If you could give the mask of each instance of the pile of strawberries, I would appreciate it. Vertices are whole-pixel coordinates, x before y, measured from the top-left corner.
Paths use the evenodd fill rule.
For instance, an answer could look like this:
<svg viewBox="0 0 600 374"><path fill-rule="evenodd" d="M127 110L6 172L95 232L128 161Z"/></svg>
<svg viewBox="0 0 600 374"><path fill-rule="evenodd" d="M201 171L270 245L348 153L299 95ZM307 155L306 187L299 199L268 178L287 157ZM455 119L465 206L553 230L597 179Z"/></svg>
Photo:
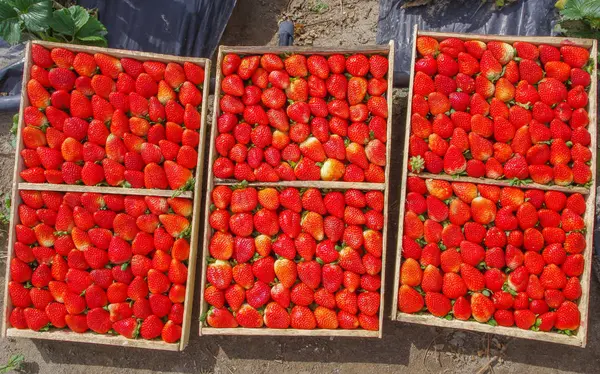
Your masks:
<svg viewBox="0 0 600 374"><path fill-rule="evenodd" d="M586 185L592 180L591 159L588 107L588 91L591 81L589 51L584 48L566 44L558 47L543 44L538 46L525 42L508 43L496 41L486 43L476 40L464 41L451 37L440 42L427 36L417 38L417 56L413 87L409 170L418 173L424 170L430 173L513 180L517 183L535 182L540 184L573 185Z"/></svg>
<svg viewBox="0 0 600 374"><path fill-rule="evenodd" d="M130 58L117 58L100 53L92 55L83 52L75 53L63 48L48 49L33 43L31 53L33 62L26 88L30 106L24 109L24 126L21 136L25 148L20 152L26 168L20 173L21 179L32 183L83 184L89 186L101 184L138 188L175 189L190 189L193 184L193 174L198 158L199 131L201 124L202 85L204 81L204 69L188 61L183 64L154 61L141 62Z"/></svg>
<svg viewBox="0 0 600 374"><path fill-rule="evenodd" d="M406 209L402 241L402 259L398 309L405 313L418 313L426 311L435 316L449 319L470 320L501 326L511 326L538 331L558 331L569 334L580 326L580 313L576 303L582 292L579 278L584 270L583 252L586 248L584 215L586 204L584 197L578 193L567 195L557 191L523 190L517 188L435 180L409 177L407 181Z"/></svg>
<svg viewBox="0 0 600 374"><path fill-rule="evenodd" d="M384 194L380 191L363 192L353 189L325 193L313 188L302 190L294 188L265 188L217 186L212 192L212 211L208 220L214 231L209 246L210 257L206 273L208 284L204 291L204 298L211 306L205 318L209 326L220 328L244 327L249 328L339 329L355 329L378 330L383 242L382 231L384 223Z"/></svg>
<svg viewBox="0 0 600 374"><path fill-rule="evenodd" d="M271 54L243 56L228 54L224 56L221 67L224 76L221 82L220 115L217 124L219 134L215 140L215 147L218 154L213 164L213 171L216 178L269 182L284 180L336 180L383 183L385 178L388 104L386 99L388 64L387 56L374 54L369 57L359 53L347 56L336 54L330 56L293 54L288 57Z"/></svg>
<svg viewBox="0 0 600 374"><path fill-rule="evenodd" d="M118 334L128 338L154 339L160 337L166 342L173 343L181 338L190 246L186 237L189 233L193 202L189 199L73 193L27 191L21 190L20 195L23 202L19 207L13 258L10 263L10 280L8 290L12 304L9 319L10 325L15 328L42 331L67 328L80 334L89 330L99 334Z"/></svg>

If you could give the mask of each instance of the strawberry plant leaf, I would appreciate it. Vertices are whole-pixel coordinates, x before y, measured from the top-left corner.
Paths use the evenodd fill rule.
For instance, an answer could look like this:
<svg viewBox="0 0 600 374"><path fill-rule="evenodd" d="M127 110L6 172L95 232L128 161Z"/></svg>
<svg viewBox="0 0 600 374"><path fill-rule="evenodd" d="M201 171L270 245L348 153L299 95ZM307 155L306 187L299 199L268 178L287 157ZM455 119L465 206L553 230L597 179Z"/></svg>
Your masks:
<svg viewBox="0 0 600 374"><path fill-rule="evenodd" d="M560 12L560 13L564 20L589 20L600 19L600 3L596 0L570 0L565 2L564 7Z"/></svg>
<svg viewBox="0 0 600 374"><path fill-rule="evenodd" d="M0 18L3 21L0 21L0 37L10 44L15 44L21 41L21 34L22 22L17 18L6 18L3 7L5 5L0 3Z"/></svg>
<svg viewBox="0 0 600 374"><path fill-rule="evenodd" d="M52 8L50 0L0 0L0 36L9 43L14 44L20 42L23 38L23 33L26 29L30 33L43 32L48 29L48 20L51 14Z"/></svg>
<svg viewBox="0 0 600 374"><path fill-rule="evenodd" d="M90 18L89 15L85 9L79 6L72 6L74 7L60 9L53 12L52 18L50 25L54 31L70 36L74 37L77 33L88 20Z"/></svg>
<svg viewBox="0 0 600 374"><path fill-rule="evenodd" d="M43 32L47 30L52 8L52 2L49 0L14 0L12 1L21 12L20 17L23 21L26 28L32 32Z"/></svg>
<svg viewBox="0 0 600 374"><path fill-rule="evenodd" d="M104 25L95 17L90 16L87 21L79 30L76 36L79 40L87 42L83 44L96 43L101 43L105 46L108 45L104 36L107 32L107 31Z"/></svg>
<svg viewBox="0 0 600 374"><path fill-rule="evenodd" d="M103 24L98 21L97 18L91 16L86 9L80 6L73 6L54 11L50 25L54 33L61 36L67 41L78 44L84 44L100 46L106 46L107 42L104 36L107 32Z"/></svg>

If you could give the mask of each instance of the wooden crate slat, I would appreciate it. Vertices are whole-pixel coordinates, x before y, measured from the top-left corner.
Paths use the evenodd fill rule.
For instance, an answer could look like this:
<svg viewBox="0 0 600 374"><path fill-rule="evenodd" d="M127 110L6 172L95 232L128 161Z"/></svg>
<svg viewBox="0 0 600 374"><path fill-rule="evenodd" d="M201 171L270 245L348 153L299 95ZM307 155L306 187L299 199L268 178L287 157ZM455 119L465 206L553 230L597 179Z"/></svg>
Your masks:
<svg viewBox="0 0 600 374"><path fill-rule="evenodd" d="M195 182L194 186L193 207L193 215L191 223L192 227L192 233L190 239L190 247L191 251L188 264L188 279L186 285L186 293L184 303L186 307L186 311L182 325L182 337L180 340L180 350L184 350L189 341L192 313L194 302L194 293L196 278L196 272L198 253L198 239L200 225L203 178L206 130L207 125L206 120L209 90L205 89L203 92L203 101L201 117L200 136ZM208 74L206 79L210 80L210 61L207 61L207 68Z"/></svg>
<svg viewBox="0 0 600 374"><path fill-rule="evenodd" d="M234 53L246 55L272 53L279 54L294 53L315 55L329 55L337 53L346 54L354 53L377 54L386 54L388 58L388 84L386 96L388 105L386 156L385 183L379 183L332 181L291 181L269 182L254 182L248 183L248 187L286 187L332 189L338 190L351 189L384 191L384 219L382 265L381 276L382 282L380 292L381 296L379 314L379 331L355 330L309 330L287 329L283 330L263 328L259 329L233 328L213 328L200 323L199 335L255 335L326 336L342 336L377 337L381 338L383 327L385 272L385 260L387 248L388 206L389 174L391 154L392 114L393 102L392 98L394 42L390 41L388 45L346 48L316 47L242 47L220 46L217 58L215 90L220 90L223 75L221 71L223 56L228 53ZM205 300L203 291L206 287L206 278L207 258L209 257L208 244L212 235L212 229L209 224L211 193L215 185L237 185L241 181L215 178L213 174L213 163L217 156L214 143L218 133L216 123L221 113L219 101L221 97L217 92L214 96L213 124L209 139L209 150L208 175L205 193L204 224L204 236L202 256L202 274L200 282L201 291L200 306L200 315L204 316L207 312L209 307Z"/></svg>
<svg viewBox="0 0 600 374"><path fill-rule="evenodd" d="M404 141L403 158L401 173L401 188L399 198L398 238L397 238L394 283L393 302L391 308L391 319L396 321L397 313L399 281L400 281L399 266L401 259L402 240L403 220L405 207L406 187L406 173L408 165L408 159L410 131L410 121L412 110L411 99L413 95L414 67L414 63L411 63L408 98L406 124L404 129L405 133ZM412 52L411 54L413 61L416 55L416 42L418 31L417 25L415 25L413 31L413 35Z"/></svg>
<svg viewBox="0 0 600 374"><path fill-rule="evenodd" d="M201 200L202 196L202 178L206 132L206 121L209 89L203 89L203 97L201 113L201 126L199 130L198 159L194 177L195 177L194 191L184 191L177 194L175 190L142 189L113 187L19 182L20 178L19 174L25 166L19 152L24 148L21 138L21 130L23 126L23 110L29 103L26 91L26 84L30 77L31 55L31 44L38 44L48 48L63 47L75 52L103 53L120 58L127 57L143 61L147 60L182 63L186 61L195 63L205 68L205 81L210 82L210 60L203 58L172 56L141 52L120 50L38 41L33 41L26 45L19 120L19 129L17 136L12 190L11 221L9 226L8 251L6 272L7 278L5 286L4 307L1 336L79 342L175 351L184 350L189 340L193 303L193 294L195 282ZM145 196L174 197L193 199L193 212L191 220L192 229L190 239L190 256L188 262L188 274L184 307L184 320L182 324L182 336L178 343L171 344L158 340L128 339L119 336L103 335L88 332L80 334L65 330L55 330L47 332L37 332L30 330L20 330L8 327L8 318L12 305L8 292L8 285L10 274L10 262L15 239L14 234L18 207L22 202L18 192L22 190L69 192L92 192L106 194Z"/></svg>
<svg viewBox="0 0 600 374"><path fill-rule="evenodd" d="M570 336L554 333L546 333L529 330L525 330L514 327L493 326L486 324L472 321L448 320L430 315L415 315L398 313L397 321L432 326L448 328L454 328L484 333L503 335L513 337L529 339L569 345L582 347L586 346L579 335Z"/></svg>
<svg viewBox="0 0 600 374"><path fill-rule="evenodd" d="M530 183L522 185L512 185L510 180L500 180L481 178L476 178L465 176L456 177L446 174L418 173L420 174L408 173L408 176L414 176L426 179L434 179L443 180L451 182L455 182L455 181L492 185L503 187L513 187L523 189L537 189L546 191L550 190L554 191L558 191L566 193L580 193L583 195L590 195L591 189L585 187L573 186L544 185L536 183Z"/></svg>
<svg viewBox="0 0 600 374"><path fill-rule="evenodd" d="M294 181L266 182L255 182L249 183L249 186L260 187L289 187L312 188L326 188L333 189L338 188L347 189L349 188L365 190L386 190L386 183L380 183L356 182L330 181L304 181L296 180ZM215 178L215 183L222 185L239 185L241 181L233 180L227 180Z"/></svg>
<svg viewBox="0 0 600 374"><path fill-rule="evenodd" d="M139 339L128 339L121 336L111 335L103 335L91 333L77 333L70 331L62 331L58 330L43 332L37 332L30 330L21 330L14 328L9 328L6 333L7 337L23 338L47 340L98 344L159 350L176 351L180 350L178 343L168 343L161 341L151 341Z"/></svg>
<svg viewBox="0 0 600 374"><path fill-rule="evenodd" d="M309 330L291 329L247 328L205 328L201 330L203 335L234 335L257 336L323 336L346 337L362 337L371 338L380 337L380 332L376 331L363 330L359 329L354 330L332 329L319 329Z"/></svg>
<svg viewBox="0 0 600 374"><path fill-rule="evenodd" d="M58 184L38 183L18 183L18 189L21 190L47 191L66 192L78 192L82 193L87 192L109 194L117 194L143 196L153 196L168 197L193 198L193 191L183 191L176 196L176 191L171 190L149 189L126 188L122 187L85 186L77 185Z"/></svg>
<svg viewBox="0 0 600 374"><path fill-rule="evenodd" d="M565 37L535 36L494 35L474 34L451 33L428 31L421 30L417 33L421 36L430 36L437 40L442 40L447 38L450 36L464 41L471 40L479 40L484 42L495 41L503 41L509 43L513 43L518 41L527 42L537 45L541 44L545 44L553 46L561 46L565 41L569 41L570 44L588 48L592 48L595 39L589 39Z"/></svg>
<svg viewBox="0 0 600 374"><path fill-rule="evenodd" d="M596 178L596 173L592 172L592 176L593 180L590 189L590 193L586 199L586 203L587 207L584 218L586 225L586 249L584 253L585 262L584 271L580 278L582 293L578 306L581 313L581 326L578 330L577 336L581 338L583 347L586 347L588 332L589 306L591 279L592 258L594 250L594 233L596 198L596 187L598 184ZM591 160L592 170L595 170L597 159L597 125L598 105L597 101L598 93L598 63L597 59L598 53L598 41L594 39L591 51L591 58L594 60L590 90L588 108L590 122L588 128L591 135L591 144L592 158Z"/></svg>
<svg viewBox="0 0 600 374"><path fill-rule="evenodd" d="M24 162L20 155L23 145L21 138L21 133L20 129L23 127L25 102L27 96L26 91L26 87L30 77L30 69L29 67L31 59L31 43L27 43L24 58L24 62L25 60L21 91L21 103L19 111L18 130L16 136L15 165L14 163L13 178L11 200L11 220L9 224L9 235L7 245L7 251L4 296L4 308L2 322L2 329L0 332L1 337L6 337L6 331L8 327L9 312L12 308L12 302L8 290L8 285L10 278L10 263L12 259L13 250L15 238L15 217L17 217L17 208L21 201L18 191L16 182L19 177L19 173L23 168Z"/></svg>
<svg viewBox="0 0 600 374"><path fill-rule="evenodd" d="M556 333L537 332L510 327L492 326L471 321L446 320L425 314L414 315L402 313L397 310L400 275L400 266L402 258L402 244L403 220L405 209L404 203L406 195L406 177L402 178L400 197L398 237L395 271L393 303L391 311L391 320L434 326L455 328L510 336L528 339L585 347L587 342L587 338L589 299L593 246L593 233L595 210L596 188L595 174L589 188L575 186L571 187L539 185L534 183L526 185L513 187L524 189L536 188L534 189L559 191L569 194L580 192L586 199L587 209L584 216L584 220L586 224L586 244L584 272L580 277L582 292L578 305L581 315L581 325L574 337ZM593 69L591 76L596 77L598 72L597 65L598 46L596 40L558 37L532 37L443 33L417 30L419 26L415 26L413 32L413 41L419 36L431 36L438 41L450 37L455 37L462 40L501 41L507 42L524 41L537 45L544 44L559 46L568 43L590 49L590 57L593 61ZM505 181L464 177L453 178L452 176L423 173L418 175L407 173L408 161L408 145L410 134L410 130L414 73L414 62L416 58L416 43L413 43L412 59L407 111L405 142L402 174L442 180L468 182L479 184L489 184L501 186L510 186L510 181ZM590 123L588 127L591 137L590 149L592 153L591 166L595 169L597 154L597 79L592 78L588 94L589 100L587 110L589 115Z"/></svg>

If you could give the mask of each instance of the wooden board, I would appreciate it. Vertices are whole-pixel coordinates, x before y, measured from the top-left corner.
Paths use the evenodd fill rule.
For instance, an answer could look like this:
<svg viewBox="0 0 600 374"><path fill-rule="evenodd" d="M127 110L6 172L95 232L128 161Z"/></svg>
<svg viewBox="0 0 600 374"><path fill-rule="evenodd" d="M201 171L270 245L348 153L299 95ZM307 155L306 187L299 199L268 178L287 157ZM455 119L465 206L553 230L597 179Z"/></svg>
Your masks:
<svg viewBox="0 0 600 374"><path fill-rule="evenodd" d="M581 324L575 335L569 336L563 334L528 331L512 327L491 326L471 321L447 320L428 314L412 315L399 312L397 308L398 302L398 292L400 280L400 267L402 256L402 245L403 219L405 212L405 205L400 203L399 212L399 221L397 249L395 271L393 303L391 313L392 320L434 326L456 328L487 333L491 333L528 339L585 347L587 340L589 298L593 247L593 234L595 210L596 183L595 174L590 188L578 187L546 186L535 184L530 184L526 186L515 186L519 188L535 188L545 190L554 190L569 193L579 192L584 195L587 205L587 209L584 215L584 220L586 224L586 249L584 253L585 262L584 271L580 278L580 282L582 289L582 295L579 301L579 308L581 315ZM438 40L453 37L463 40L502 41L509 42L526 41L536 45L543 44L559 46L566 42L590 49L590 57L594 62L594 67L591 74L592 80L589 91L589 101L587 109L590 121L588 128L591 135L592 168L596 167L597 147L597 78L597 62L598 48L596 40L588 39L548 37L529 37L465 34L441 33L419 31L416 25L413 34L413 41L419 36L431 36ZM409 83L409 90L403 163L402 170L403 176L399 201L404 202L406 195L406 174L408 163L408 146L410 134L410 125L412 102L412 89L414 77L414 60L416 56L416 43L413 44L411 71ZM424 178L441 179L451 181L463 181L481 184L492 184L502 186L510 186L510 181L501 181L479 178L460 177L456 179L446 175L436 175L425 173L418 175Z"/></svg>
<svg viewBox="0 0 600 374"><path fill-rule="evenodd" d="M183 350L187 345L189 340L195 282L200 213L205 142L207 129L206 120L209 94L208 85L202 91L201 126L199 130L198 158L195 173L194 190L180 192L169 190L128 188L39 183L25 183L20 180L19 173L23 170L24 166L20 153L24 146L21 137L21 129L24 125L23 120L23 109L29 105L26 89L26 84L30 77L31 55L31 44L39 44L48 48L63 47L75 52L102 53L121 58L126 57L133 58L143 61L147 60L182 63L187 61L196 63L205 69L205 82L210 82L210 71L211 63L209 59L165 55L131 51L34 41L27 43L25 54L25 62L17 136L12 191L11 217L18 217L17 209L21 201L18 191L23 190L70 192L92 192L106 194L171 197L175 195L182 198L193 199L192 229L190 237L190 256L188 260L188 271L182 328L182 336L179 342L171 344L158 340L127 339L119 336L102 335L89 332L80 334L65 330L55 330L48 332L37 332L30 330L20 330L8 327L8 318L12 307L8 291L8 283L10 279L10 264L15 238L16 219L12 219L9 226L8 252L6 272L6 278L1 336L78 342L175 351Z"/></svg>
<svg viewBox="0 0 600 374"><path fill-rule="evenodd" d="M388 83L386 96L388 106L385 179L385 183L360 183L337 181L283 181L272 183L252 182L248 186L259 187L269 186L280 187L311 187L325 189L335 189L342 190L346 189L377 190L384 191L384 213L383 244L379 317L379 331L355 330L307 330L289 329L281 330L265 328L257 329L236 328L226 329L219 329L206 326L200 322L199 335L264 335L275 336L279 335L302 336L339 336L382 337L385 293L385 273L387 246L389 176L391 153L393 98L392 100L394 53L394 42L390 41L388 45L345 48L319 47L239 47L221 46L217 55L216 89L219 93L223 76L221 69L223 56L228 53L235 53L243 55L273 53L277 54L288 53L295 53L309 55L322 55L360 53L370 54L377 53L386 54L389 62L387 77ZM210 135L208 175L205 191L204 226L204 237L202 259L202 268L200 286L201 291L206 288L206 260L209 256L208 247L212 233L208 220L210 213L211 192L216 185L233 185L241 183L236 180L226 180L215 178L213 172L213 162L217 157L214 142L218 134L216 123L221 113L219 102L220 95L215 93L214 98L213 124ZM209 307L204 298L204 293L200 291L200 315L204 316Z"/></svg>

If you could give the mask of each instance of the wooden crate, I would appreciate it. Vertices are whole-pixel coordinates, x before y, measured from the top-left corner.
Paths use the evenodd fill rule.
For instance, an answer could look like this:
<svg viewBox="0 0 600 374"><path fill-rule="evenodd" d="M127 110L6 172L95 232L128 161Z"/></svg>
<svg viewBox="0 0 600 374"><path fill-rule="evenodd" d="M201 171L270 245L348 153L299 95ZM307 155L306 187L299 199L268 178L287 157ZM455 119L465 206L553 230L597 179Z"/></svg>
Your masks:
<svg viewBox="0 0 600 374"><path fill-rule="evenodd" d="M157 340L127 339L121 336L101 335L90 332L80 334L69 331L36 332L31 330L22 330L8 327L8 318L12 309L11 301L8 295L8 284L10 280L10 263L12 256L12 249L16 240L14 235L18 205L22 202L18 191L25 190L69 192L91 192L110 194L169 197L174 196L175 190L145 189L41 183L24 183L18 174L25 168L20 153L24 146L21 137L21 130L24 126L23 113L29 102L25 86L30 78L30 68L32 64L31 51L32 44L38 44L48 48L64 47L74 52L101 53L120 58L127 57L143 61L177 62L183 64L186 60L205 68L205 83L210 81L210 60L203 58L183 57L141 52L38 41L32 41L27 44L25 52L25 61L16 145L15 160L12 189L11 221L9 227L8 251L3 316L1 336L91 343L176 351L182 351L188 344L192 314L198 241L204 156L204 147L206 135L206 117L209 91L207 83L202 93L201 126L199 130L198 159L194 176L195 180L193 191L183 191L177 195L182 198L193 199L192 231L190 238L190 254L188 262L188 275L186 286L184 320L182 326L182 336L179 342L170 344Z"/></svg>
<svg viewBox="0 0 600 374"><path fill-rule="evenodd" d="M239 47L221 46L218 53L215 89L220 91L223 75L221 69L222 61L225 54L232 53L243 55L252 55L269 53L282 54L325 55L359 53L370 54L377 53L387 55L389 63L387 78L388 84L386 94L388 108L386 154L385 183L360 183L337 181L282 181L274 183L262 182L248 183L252 187L313 187L323 189L340 189L379 190L384 191L385 203L384 211L383 246L381 278L382 282L380 292L381 298L379 312L379 331L355 330L328 330L324 329L304 330L290 328L281 330L265 328L256 329L248 328L213 328L200 322L199 335L243 335L292 336L323 336L382 337L383 316L384 312L385 266L387 243L389 176L391 155L392 111L392 100L394 53L394 44L391 40L388 45L368 46L361 48L305 47L271 47L257 46ZM219 102L220 95L215 94L214 102L213 125L211 129L208 174L205 192L204 227L204 237L202 257L202 275L199 289L204 290L206 286L206 277L207 259L209 255L208 247L213 231L209 224L211 192L216 185L234 185L240 182L235 180L224 180L215 178L212 170L214 161L217 157L214 142L218 134L216 123L221 113ZM200 309L200 315L203 316L208 310L208 304L204 298L204 292L201 292Z"/></svg>
<svg viewBox="0 0 600 374"><path fill-rule="evenodd" d="M447 320L430 315L413 315L399 312L397 308L400 276L400 267L402 256L402 239L405 205L401 203L399 209L398 248L396 256L393 302L391 313L392 320L433 326L457 328L473 331L496 334L528 339L585 347L587 341L588 313L593 246L593 241L596 189L596 182L595 177L589 189L584 187L568 187L541 185L532 183L518 188L533 188L543 190L553 190L568 193L580 192L586 198L587 208L584 217L586 224L586 249L584 253L585 263L584 273L579 277L582 289L582 295L579 301L579 308L581 315L581 324L575 335L569 336L563 334L538 332L511 327L492 326L471 321ZM402 170L403 175L400 196L400 202L406 201L406 175L417 175L407 172L409 156L408 151L409 144L414 74L414 63L417 55L416 48L416 40L418 36L430 36L439 41L449 37L454 37L462 40L501 41L511 43L517 41L529 42L535 45L546 44L554 46L559 46L566 42L589 49L591 58L594 62L591 84L588 95L589 99L587 110L589 114L590 123L588 129L591 135L591 142L590 147L592 154L591 165L593 171L596 166L597 118L597 68L598 44L596 40L588 39L553 37L536 37L445 33L421 31L415 26L413 34L413 43L411 71L409 83L409 88L403 163ZM439 175L427 173L419 173L418 177L485 184L491 184L499 186L509 186L511 181L464 177L454 178L448 175Z"/></svg>

